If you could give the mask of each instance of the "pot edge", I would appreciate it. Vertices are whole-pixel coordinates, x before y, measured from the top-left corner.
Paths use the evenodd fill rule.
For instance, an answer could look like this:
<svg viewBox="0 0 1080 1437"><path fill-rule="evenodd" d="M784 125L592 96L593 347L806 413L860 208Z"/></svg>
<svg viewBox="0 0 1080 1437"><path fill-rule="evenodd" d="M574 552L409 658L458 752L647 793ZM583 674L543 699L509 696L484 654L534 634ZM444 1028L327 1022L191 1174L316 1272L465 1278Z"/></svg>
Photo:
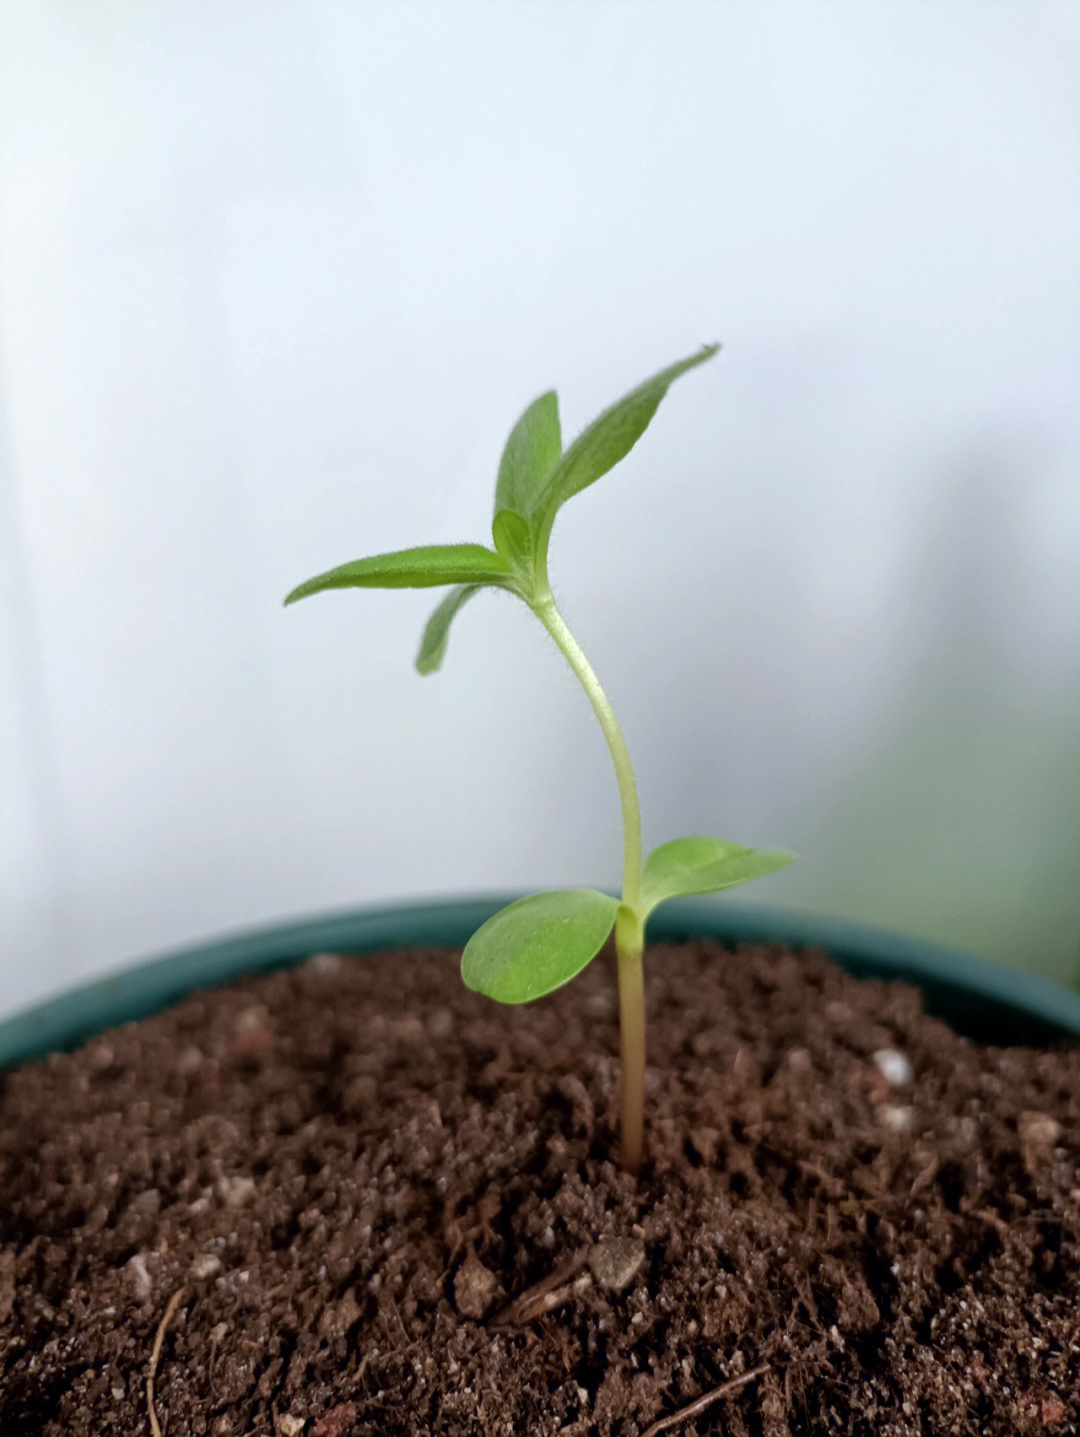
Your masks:
<svg viewBox="0 0 1080 1437"><path fill-rule="evenodd" d="M460 947L482 922L520 893L478 895L369 906L256 926L189 945L144 960L123 971L88 981L0 1019L0 1068L77 1046L102 1030L149 1015L196 990L292 965L318 952L366 953L397 947ZM931 942L887 930L791 909L701 899L676 901L649 919L650 943L708 936L727 943L780 941L796 948L821 948L855 977L912 982L922 990L927 1010L977 1041L1008 1044L1080 1041L1080 995L1051 982Z"/></svg>

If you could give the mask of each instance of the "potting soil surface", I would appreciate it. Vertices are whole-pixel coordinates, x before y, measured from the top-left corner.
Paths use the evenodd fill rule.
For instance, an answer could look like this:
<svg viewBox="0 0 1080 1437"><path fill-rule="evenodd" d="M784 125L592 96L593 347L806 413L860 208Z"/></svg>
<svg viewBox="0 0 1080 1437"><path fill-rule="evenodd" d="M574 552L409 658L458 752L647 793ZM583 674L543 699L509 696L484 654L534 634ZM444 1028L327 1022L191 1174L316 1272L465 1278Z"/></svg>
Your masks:
<svg viewBox="0 0 1080 1437"><path fill-rule="evenodd" d="M761 945L729 952L707 942L648 950L647 1163L636 1178L617 1165L618 1041L610 954L552 997L522 1008L499 1007L462 987L456 954L435 951L351 959L319 955L295 969L189 998L170 1011L97 1037L81 1050L0 1075L0 1429L6 1437L97 1437L161 1432L166 1437L590 1437L983 1434L1080 1433L1080 1052L980 1048L924 1015L915 989L851 980L820 954Z"/></svg>

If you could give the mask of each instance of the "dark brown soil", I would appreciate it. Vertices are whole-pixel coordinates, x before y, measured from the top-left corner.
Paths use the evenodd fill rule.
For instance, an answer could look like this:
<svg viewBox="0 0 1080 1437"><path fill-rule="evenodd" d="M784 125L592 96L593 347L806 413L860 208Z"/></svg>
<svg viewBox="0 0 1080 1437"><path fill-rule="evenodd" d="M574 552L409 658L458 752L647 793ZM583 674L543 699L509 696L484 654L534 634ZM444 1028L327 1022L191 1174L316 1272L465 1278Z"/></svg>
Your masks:
<svg viewBox="0 0 1080 1437"><path fill-rule="evenodd" d="M1080 1433L1080 1053L978 1048L922 1014L917 993L900 985L854 983L820 955L751 946L732 955L705 943L649 952L649 1160L636 1181L613 1164L617 1039L608 959L551 998L524 1009L502 1009L463 989L451 953L313 959L300 968L210 994L0 1079L0 1422L4 1437L77 1437L152 1433L146 1381L154 1368L153 1409L165 1437L493 1437L497 1434L727 1435Z"/></svg>

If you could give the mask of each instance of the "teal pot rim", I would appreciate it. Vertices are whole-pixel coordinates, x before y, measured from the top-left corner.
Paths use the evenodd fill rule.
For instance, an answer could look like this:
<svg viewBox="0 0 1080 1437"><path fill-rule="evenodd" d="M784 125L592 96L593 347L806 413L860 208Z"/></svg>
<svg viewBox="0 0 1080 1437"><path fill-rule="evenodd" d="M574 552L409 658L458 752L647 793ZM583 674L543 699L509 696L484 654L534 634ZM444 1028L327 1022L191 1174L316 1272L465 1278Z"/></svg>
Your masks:
<svg viewBox="0 0 1080 1437"><path fill-rule="evenodd" d="M435 947L460 948L480 924L519 894L502 894L367 907L248 929L147 960L121 972L88 982L0 1021L0 1066L8 1066L72 1048L106 1029L149 1015L200 989L293 965L316 953L335 952L359 954L397 948ZM795 948L820 948L856 977L912 982L922 990L926 1010L948 1022L956 1031L984 1043L1040 1045L1080 1040L1080 995L1052 982L923 940L845 921L785 909L702 900L681 900L656 913L649 921L648 943L704 936L724 942L782 942Z"/></svg>

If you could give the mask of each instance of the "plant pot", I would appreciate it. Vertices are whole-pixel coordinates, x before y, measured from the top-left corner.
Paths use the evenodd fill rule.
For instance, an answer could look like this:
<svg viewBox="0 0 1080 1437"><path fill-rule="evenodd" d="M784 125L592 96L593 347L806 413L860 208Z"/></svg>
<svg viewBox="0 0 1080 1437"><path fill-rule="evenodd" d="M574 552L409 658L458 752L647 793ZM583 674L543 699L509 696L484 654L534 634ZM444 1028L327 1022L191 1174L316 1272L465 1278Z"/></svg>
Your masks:
<svg viewBox="0 0 1080 1437"><path fill-rule="evenodd" d="M504 1431L633 1437L679 1432L1068 1433L1080 1422L1080 1360L1074 1326L1080 1287L1080 995L921 942L767 909L683 901L650 922L650 1158L638 1180L612 1162L617 1037L603 962L542 1003L508 1011L464 991L449 965L429 954L355 965L309 955L457 948L504 900L474 899L357 912L268 928L183 951L76 989L0 1024L0 1064L86 1048L3 1076L0 1099L0 1403L7 1437L146 1431L155 1409L169 1435L272 1433L295 1437L462 1437ZM662 946L699 935L749 946L738 956ZM840 1169L839 1121L854 1123L854 1168ZM246 980L161 1012L197 989ZM100 1235L102 1253L76 1243L75 1229ZM137 1087L137 1073L163 1078L152 1094ZM848 982L815 949L870 984Z"/></svg>
<svg viewBox="0 0 1080 1437"><path fill-rule="evenodd" d="M392 948L461 947L480 924L519 894L372 907L262 927L191 946L79 986L0 1021L0 1066L8 1066L72 1047L106 1028L146 1016L200 988L273 971L319 952L368 953ZM1080 1035L1080 993L929 942L843 921L761 906L686 900L660 909L649 921L649 941L677 941L703 935L724 943L771 942L822 949L854 977L904 980L921 988L927 1012L946 1020L957 1032L981 1042L1036 1044Z"/></svg>

